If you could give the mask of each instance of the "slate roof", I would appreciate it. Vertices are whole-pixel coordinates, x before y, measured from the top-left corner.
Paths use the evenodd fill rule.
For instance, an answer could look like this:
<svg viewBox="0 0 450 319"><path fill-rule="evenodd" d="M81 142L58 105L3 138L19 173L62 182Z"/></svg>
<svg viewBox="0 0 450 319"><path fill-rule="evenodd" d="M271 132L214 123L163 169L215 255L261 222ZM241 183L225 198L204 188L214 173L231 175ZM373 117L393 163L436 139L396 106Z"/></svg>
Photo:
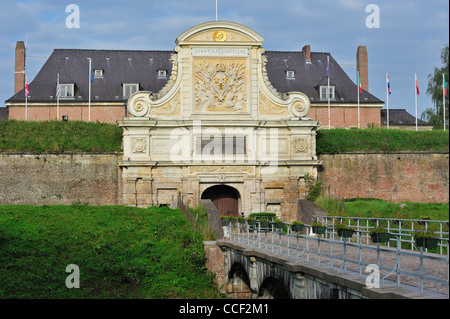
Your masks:
<svg viewBox="0 0 450 319"><path fill-rule="evenodd" d="M411 126L411 125L415 126L416 118L412 115L407 112L406 109L389 109L389 121L390 125L405 126ZM387 109L381 109L381 120L382 126L387 126ZM420 119L417 119L418 126L430 126L430 124Z"/></svg>
<svg viewBox="0 0 450 319"><path fill-rule="evenodd" d="M329 53L311 53L311 62L307 63L303 52L289 52L267 51L266 53L268 60L266 67L269 79L274 87L280 92L285 92L296 91L305 93L311 100L312 103L321 102L327 102L327 100L320 100L319 91L320 86L327 86L328 82L326 70L327 64L327 56L330 55L330 86L335 86L335 100L330 103L357 103L358 97L357 85L353 82ZM363 90L363 92L360 96L360 103L384 103L368 92ZM295 71L295 79L286 79L286 71Z"/></svg>
<svg viewBox="0 0 450 319"><path fill-rule="evenodd" d="M89 93L89 58L91 58L93 70L103 70L103 78L95 78L91 85L91 101L110 102L118 101L123 102L123 83L140 83L139 89L157 92L167 83L172 68L170 58L172 52L168 51L89 50L55 49L40 71L29 85L30 97L29 102L56 101L56 92L57 74L59 74L60 83L75 83L75 93L73 99L60 99L60 102L88 101ZM24 91L22 90L6 101L24 101ZM163 78L158 78L158 70L167 70L167 76Z"/></svg>
<svg viewBox="0 0 450 319"><path fill-rule="evenodd" d="M4 107L0 107L0 120L8 120L8 110L9 112L8 108Z"/></svg>
<svg viewBox="0 0 450 319"><path fill-rule="evenodd" d="M29 102L56 102L56 81L58 72L60 77L60 83L75 83L75 93L73 99L60 99L60 103L77 101L84 102L88 101L89 58L91 58L93 70L98 69L105 71L103 78L95 78L91 86L91 102L111 102L118 101L122 102L126 100L123 96L123 83L140 83L139 89L148 91L157 92L162 89L169 79L172 66L170 59L172 51L147 51L55 49L40 71L29 85L30 97ZM319 86L327 86L326 67L328 53L311 53L311 63L307 63L303 52L288 52L268 51L264 54L269 58L266 67L269 79L274 87L281 93L296 91L305 93L313 103L320 102L319 95ZM357 103L357 86L330 55L330 85L335 86L336 98L332 103ZM360 96L360 103L384 103L373 95L365 91ZM23 89L5 102L15 102L24 101L24 94ZM286 71L295 71L295 79L286 79ZM158 77L158 70L167 70L167 76L163 78Z"/></svg>

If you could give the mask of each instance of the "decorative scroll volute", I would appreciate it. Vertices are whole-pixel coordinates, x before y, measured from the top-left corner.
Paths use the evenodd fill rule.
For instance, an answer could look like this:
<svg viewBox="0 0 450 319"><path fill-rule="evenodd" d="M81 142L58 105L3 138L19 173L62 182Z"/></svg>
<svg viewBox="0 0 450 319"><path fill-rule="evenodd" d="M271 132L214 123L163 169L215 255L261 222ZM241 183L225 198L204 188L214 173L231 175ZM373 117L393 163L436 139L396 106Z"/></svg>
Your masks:
<svg viewBox="0 0 450 319"><path fill-rule="evenodd" d="M140 91L133 94L129 99L127 105L127 109L130 114L135 117L144 117L148 115L150 109L151 101L150 97L151 93L151 92Z"/></svg>

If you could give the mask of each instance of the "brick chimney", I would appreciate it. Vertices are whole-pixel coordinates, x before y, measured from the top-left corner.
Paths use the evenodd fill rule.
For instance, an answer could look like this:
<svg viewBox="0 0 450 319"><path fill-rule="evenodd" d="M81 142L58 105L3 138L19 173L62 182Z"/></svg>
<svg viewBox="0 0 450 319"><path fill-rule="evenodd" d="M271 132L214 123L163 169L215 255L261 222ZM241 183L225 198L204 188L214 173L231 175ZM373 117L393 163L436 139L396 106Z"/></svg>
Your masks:
<svg viewBox="0 0 450 319"><path fill-rule="evenodd" d="M310 45L306 45L302 48L303 54L304 52L306 62L311 62L311 52Z"/></svg>
<svg viewBox="0 0 450 319"><path fill-rule="evenodd" d="M25 74L23 73L25 66L25 46L23 41L18 41L16 45L15 52L15 85L14 94L25 88Z"/></svg>
<svg viewBox="0 0 450 319"><path fill-rule="evenodd" d="M368 55L366 46L359 46L357 50L356 62L357 66L357 71L359 71L360 79L363 90L368 91L369 91L368 73Z"/></svg>

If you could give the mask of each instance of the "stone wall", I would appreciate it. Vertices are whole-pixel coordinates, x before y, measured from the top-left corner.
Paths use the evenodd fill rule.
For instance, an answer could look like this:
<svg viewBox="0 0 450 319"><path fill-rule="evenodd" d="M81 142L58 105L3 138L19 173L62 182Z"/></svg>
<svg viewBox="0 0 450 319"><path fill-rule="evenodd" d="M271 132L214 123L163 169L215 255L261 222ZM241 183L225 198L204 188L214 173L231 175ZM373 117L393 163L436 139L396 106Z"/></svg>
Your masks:
<svg viewBox="0 0 450 319"><path fill-rule="evenodd" d="M47 154L43 155L13 154L0 153L0 205L16 204L23 205L70 205L74 203L87 203L91 205L115 205L120 204L118 197L120 184L117 163L118 159L118 154L69 154L55 155Z"/></svg>
<svg viewBox="0 0 450 319"><path fill-rule="evenodd" d="M370 154L366 153L339 154L333 155L321 155L320 158L323 162L323 166L319 172L319 179L323 182L323 186L333 195L340 198L369 197L398 202L404 201L445 203L449 201L449 152L443 153L413 152L400 152L387 154L377 153Z"/></svg>
<svg viewBox="0 0 450 319"><path fill-rule="evenodd" d="M83 154L41 155L0 153L0 205L15 204L44 205L69 205L75 203L88 203L92 205L111 205L122 204L121 174L118 164L119 154ZM320 155L323 165L319 172L319 177L325 187L332 194L341 198L367 197L378 198L395 202L407 201L444 203L449 201L449 153L419 153L403 152L388 154L352 154Z"/></svg>

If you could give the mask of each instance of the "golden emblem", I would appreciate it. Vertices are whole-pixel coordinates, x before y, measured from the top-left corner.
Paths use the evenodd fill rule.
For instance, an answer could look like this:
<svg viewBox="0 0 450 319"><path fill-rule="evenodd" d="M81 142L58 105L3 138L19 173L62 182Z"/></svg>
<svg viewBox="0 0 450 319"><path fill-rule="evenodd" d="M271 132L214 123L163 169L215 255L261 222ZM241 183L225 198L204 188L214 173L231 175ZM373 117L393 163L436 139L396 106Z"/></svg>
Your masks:
<svg viewBox="0 0 450 319"><path fill-rule="evenodd" d="M213 39L216 41L227 41L227 33L224 31L217 31L213 33Z"/></svg>

